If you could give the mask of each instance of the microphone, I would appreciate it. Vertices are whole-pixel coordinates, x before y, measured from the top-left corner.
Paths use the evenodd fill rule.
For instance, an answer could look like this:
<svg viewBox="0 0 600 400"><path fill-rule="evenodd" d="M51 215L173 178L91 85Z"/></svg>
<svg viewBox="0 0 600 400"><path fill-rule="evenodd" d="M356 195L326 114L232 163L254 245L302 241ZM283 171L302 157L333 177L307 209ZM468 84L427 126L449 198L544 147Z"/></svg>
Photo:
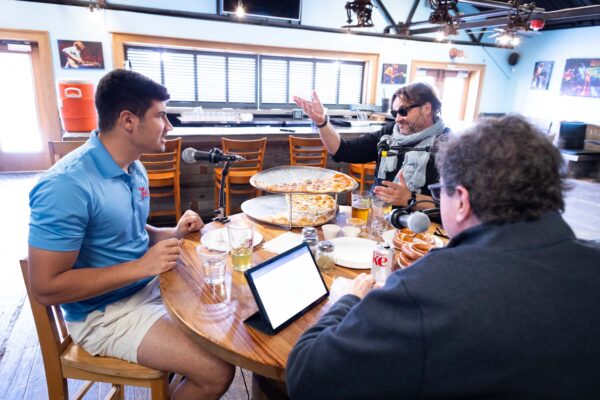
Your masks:
<svg viewBox="0 0 600 400"><path fill-rule="evenodd" d="M217 164L224 161L243 161L246 159L241 156L233 154L224 154L220 148L214 148L209 151L199 151L192 148L186 148L182 153L182 157L183 161L189 164L193 164L197 161L207 161L213 164Z"/></svg>
<svg viewBox="0 0 600 400"><path fill-rule="evenodd" d="M391 135L382 135L377 145L377 152L380 153L383 151L385 151L389 150L393 140Z"/></svg>
<svg viewBox="0 0 600 400"><path fill-rule="evenodd" d="M426 232L430 225L430 218L422 212L418 211L409 214L405 209L400 208L392 211L385 216L386 220L393 226L398 229L407 228L416 233Z"/></svg>

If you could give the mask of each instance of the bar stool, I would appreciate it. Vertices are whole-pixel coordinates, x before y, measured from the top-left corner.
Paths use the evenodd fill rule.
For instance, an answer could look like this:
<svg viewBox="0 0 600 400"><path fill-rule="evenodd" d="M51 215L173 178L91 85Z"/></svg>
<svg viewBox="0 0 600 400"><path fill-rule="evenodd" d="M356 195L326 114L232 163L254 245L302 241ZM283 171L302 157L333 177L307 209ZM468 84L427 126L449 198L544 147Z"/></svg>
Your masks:
<svg viewBox="0 0 600 400"><path fill-rule="evenodd" d="M371 162L369 163L360 164L352 163L349 164L349 175L355 178L358 182L360 191L368 190L374 181L375 162ZM348 202L350 202L351 198L350 191L347 196Z"/></svg>
<svg viewBox="0 0 600 400"><path fill-rule="evenodd" d="M150 198L164 198L173 197L174 208L166 210L151 210L149 217L164 216L173 215L177 222L181 216L180 181L180 168L181 138L177 138L172 140L167 140L165 146L165 152L159 153L145 153L140 156L140 160L143 164L147 171L150 191Z"/></svg>
<svg viewBox="0 0 600 400"><path fill-rule="evenodd" d="M290 161L290 165L297 165L318 167L325 168L327 161L327 152L320 138L310 138L300 137L289 135Z"/></svg>
<svg viewBox="0 0 600 400"><path fill-rule="evenodd" d="M248 198L256 197L261 195L261 191L253 187L249 184L251 176L263 170L264 156L266 148L267 138L263 138L254 140L237 140L221 138L222 149L224 153L233 154L237 154L244 157L246 161L238 161L232 164L225 179L225 186L224 190L225 198L225 213L227 216L231 215L231 199L232 195L242 195ZM219 208L219 194L221 183L222 168L214 168L215 176L215 209Z"/></svg>

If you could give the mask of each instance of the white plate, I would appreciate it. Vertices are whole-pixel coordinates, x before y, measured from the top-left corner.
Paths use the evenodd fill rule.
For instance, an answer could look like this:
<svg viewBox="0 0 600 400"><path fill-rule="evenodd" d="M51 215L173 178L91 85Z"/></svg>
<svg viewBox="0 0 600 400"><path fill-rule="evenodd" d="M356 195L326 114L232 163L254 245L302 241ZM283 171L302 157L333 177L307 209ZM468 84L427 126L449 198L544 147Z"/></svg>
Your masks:
<svg viewBox="0 0 600 400"><path fill-rule="evenodd" d="M207 247L215 250L226 251L230 250L227 228L222 228L220 229L212 230L205 234L201 235L201 243ZM253 245L255 246L262 242L263 238L262 234L256 230L254 230Z"/></svg>
<svg viewBox="0 0 600 400"><path fill-rule="evenodd" d="M371 268L373 253L376 246L376 242L369 239L354 237L342 237L331 240L335 245L335 261L337 265L355 269L364 269Z"/></svg>
<svg viewBox="0 0 600 400"><path fill-rule="evenodd" d="M394 230L389 230L383 233L382 236L383 240L387 243L393 246L393 239L396 232L395 228ZM433 238L434 236L435 247L438 248L444 247L444 242L438 237L434 235Z"/></svg>

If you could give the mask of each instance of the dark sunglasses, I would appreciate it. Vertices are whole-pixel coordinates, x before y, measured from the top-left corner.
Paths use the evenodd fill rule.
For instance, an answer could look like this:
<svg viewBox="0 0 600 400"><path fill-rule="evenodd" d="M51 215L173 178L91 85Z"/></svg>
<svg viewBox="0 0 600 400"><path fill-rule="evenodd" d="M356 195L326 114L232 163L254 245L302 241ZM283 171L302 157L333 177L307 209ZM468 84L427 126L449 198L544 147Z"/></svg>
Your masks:
<svg viewBox="0 0 600 400"><path fill-rule="evenodd" d="M412 108L420 107L424 104L415 104L407 107L401 107L396 110L391 109L391 115L395 118L399 115L403 117L407 117L408 113Z"/></svg>
<svg viewBox="0 0 600 400"><path fill-rule="evenodd" d="M437 202L439 202L441 197L441 189L444 188L453 188L450 186L444 185L440 183L435 183L427 186L431 194L432 199Z"/></svg>

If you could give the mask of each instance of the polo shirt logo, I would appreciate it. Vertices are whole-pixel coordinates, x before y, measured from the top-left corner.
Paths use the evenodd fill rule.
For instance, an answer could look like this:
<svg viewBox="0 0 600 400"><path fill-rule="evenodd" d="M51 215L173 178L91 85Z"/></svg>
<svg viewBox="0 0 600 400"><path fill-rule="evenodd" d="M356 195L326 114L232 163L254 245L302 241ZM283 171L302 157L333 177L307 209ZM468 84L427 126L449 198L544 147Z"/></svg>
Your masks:
<svg viewBox="0 0 600 400"><path fill-rule="evenodd" d="M144 187L139 187L138 190L139 190L141 195L141 199L143 200L146 198L150 197L150 193L148 188Z"/></svg>

